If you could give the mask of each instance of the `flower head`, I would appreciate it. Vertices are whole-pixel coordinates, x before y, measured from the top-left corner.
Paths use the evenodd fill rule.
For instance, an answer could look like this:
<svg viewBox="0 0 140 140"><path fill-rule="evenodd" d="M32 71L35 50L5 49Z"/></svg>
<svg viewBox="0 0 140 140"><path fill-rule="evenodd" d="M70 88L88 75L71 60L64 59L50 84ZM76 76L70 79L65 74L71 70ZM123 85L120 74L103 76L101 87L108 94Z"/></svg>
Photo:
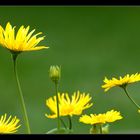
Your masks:
<svg viewBox="0 0 140 140"><path fill-rule="evenodd" d="M127 85L128 84L140 81L140 74L136 73L137 74L133 74L131 75L127 74L126 76L122 77L118 78L120 79L113 78L110 80L108 80L105 76L104 83L106 84L102 85L102 88L106 89L104 90L107 91L111 88L117 86L123 87Z"/></svg>
<svg viewBox="0 0 140 140"><path fill-rule="evenodd" d="M21 125L18 125L18 124L20 120L18 119L17 119L16 115L13 119L11 115L8 119L6 119L7 115L6 113L4 116L3 114L0 118L0 133L15 133L17 130Z"/></svg>
<svg viewBox="0 0 140 140"><path fill-rule="evenodd" d="M60 80L61 75L61 71L60 67L56 66L51 66L50 68L49 75L52 80L52 81L57 82L58 82L59 78Z"/></svg>
<svg viewBox="0 0 140 140"><path fill-rule="evenodd" d="M97 124L102 124L106 122L105 119L105 117L106 119L105 114L97 114L99 115L93 114L89 114L91 115L82 115L82 117L80 117L79 121L84 123L87 124L92 124L90 125Z"/></svg>
<svg viewBox="0 0 140 140"><path fill-rule="evenodd" d="M43 34L40 32L32 36L33 32L34 34L35 29L30 32L29 31L30 26L29 28L29 26L26 28L24 28L23 24L19 29L15 37L15 25L13 28L12 26L9 21L6 26L5 31L1 25L0 26L0 44L4 47L8 49L13 52L31 51L36 50L45 49L43 48L47 48L49 47L41 46L37 46L38 43L44 39L44 35L43 37L39 37L37 38L38 35Z"/></svg>
<svg viewBox="0 0 140 140"><path fill-rule="evenodd" d="M95 115L97 114L83 115L81 116L83 117L80 117L79 121L84 123L87 124L92 124L90 125L99 124L103 124L109 122L114 122L114 121L122 119L122 116L119 114L121 113L113 110L110 111L106 112L106 113Z"/></svg>
<svg viewBox="0 0 140 140"><path fill-rule="evenodd" d="M80 93L80 91L77 92L74 92L74 93L71 98L70 100L70 98L68 94L69 93L61 93L63 94L58 93L59 101L59 110L60 116L64 116L71 115L69 116L75 115L79 115L83 112L82 111L92 106L92 105L93 104L88 102L92 99L91 98L88 93L87 95L84 93ZM56 98L56 97L55 95L53 98L51 96L50 98L46 100L46 106L50 107L48 108L54 113L51 115L46 114L45 113L46 117L51 118L56 118L57 116Z"/></svg>
<svg viewBox="0 0 140 140"><path fill-rule="evenodd" d="M120 112L112 110L111 111L107 111L105 115L106 119L105 117L106 122L114 122L114 121L122 119L122 115L121 117Z"/></svg>

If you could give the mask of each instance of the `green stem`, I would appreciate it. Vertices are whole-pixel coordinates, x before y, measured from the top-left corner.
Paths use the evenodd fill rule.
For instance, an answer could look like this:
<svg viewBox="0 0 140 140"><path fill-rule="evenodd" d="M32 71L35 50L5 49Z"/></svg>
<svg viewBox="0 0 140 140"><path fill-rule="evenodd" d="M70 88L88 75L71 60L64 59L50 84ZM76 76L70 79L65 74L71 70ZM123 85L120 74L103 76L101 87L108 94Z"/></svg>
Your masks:
<svg viewBox="0 0 140 140"><path fill-rule="evenodd" d="M21 103L23 114L25 124L27 128L27 133L30 134L31 133L30 129L29 122L26 109L25 104L25 103L22 92L19 80L16 65L17 67L17 60L16 62L18 54L12 54L12 56L14 67L14 72L16 79L17 84L19 92L19 96L20 96Z"/></svg>
<svg viewBox="0 0 140 140"><path fill-rule="evenodd" d="M99 125L100 130L100 134L102 134L102 124Z"/></svg>
<svg viewBox="0 0 140 140"><path fill-rule="evenodd" d="M55 84L56 95L57 109L57 113L58 123L57 126L59 132L60 129L60 116L59 107L59 103L58 90L58 83L56 81Z"/></svg>
<svg viewBox="0 0 140 140"><path fill-rule="evenodd" d="M70 114L68 117L69 121L69 128L71 131L72 127L72 122Z"/></svg>
<svg viewBox="0 0 140 140"><path fill-rule="evenodd" d="M126 89L126 87L123 87L124 90L127 96L134 104L139 110L140 108L140 106L131 98Z"/></svg>
<svg viewBox="0 0 140 140"><path fill-rule="evenodd" d="M65 123L61 117L60 119L62 123L66 130L66 128L67 128Z"/></svg>

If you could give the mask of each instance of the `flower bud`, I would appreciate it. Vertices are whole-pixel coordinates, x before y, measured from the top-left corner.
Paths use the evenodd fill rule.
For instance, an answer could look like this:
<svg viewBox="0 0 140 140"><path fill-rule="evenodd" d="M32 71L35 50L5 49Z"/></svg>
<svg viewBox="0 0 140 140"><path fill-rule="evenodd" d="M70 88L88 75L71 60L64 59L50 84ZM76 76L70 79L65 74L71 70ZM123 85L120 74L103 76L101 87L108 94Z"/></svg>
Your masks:
<svg viewBox="0 0 140 140"><path fill-rule="evenodd" d="M95 125L94 126L93 125L91 129L90 127L90 132L88 133L93 134L99 134L99 131Z"/></svg>
<svg viewBox="0 0 140 140"><path fill-rule="evenodd" d="M108 124L102 127L102 133L104 134L108 134L109 132L109 124Z"/></svg>
<svg viewBox="0 0 140 140"><path fill-rule="evenodd" d="M56 66L51 66L50 68L49 75L51 79L53 82L58 83L59 80L61 76L61 71L60 67Z"/></svg>

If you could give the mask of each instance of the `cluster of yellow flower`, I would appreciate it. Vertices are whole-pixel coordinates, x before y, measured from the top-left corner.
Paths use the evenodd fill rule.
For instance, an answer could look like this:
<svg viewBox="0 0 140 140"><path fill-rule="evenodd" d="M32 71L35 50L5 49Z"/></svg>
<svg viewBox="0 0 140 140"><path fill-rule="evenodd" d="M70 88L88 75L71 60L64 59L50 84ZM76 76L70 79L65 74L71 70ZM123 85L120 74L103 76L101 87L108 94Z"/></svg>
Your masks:
<svg viewBox="0 0 140 140"><path fill-rule="evenodd" d="M60 117L64 116L68 116L69 122L69 127L66 127L66 126L62 118L61 117L61 121L62 121L67 133L71 133L73 131L69 131L67 130L72 130L72 124L71 117L74 115L81 115L85 109L89 108L94 104L90 102L92 98L89 94L90 93L81 93L80 91L74 92L72 96L70 97L68 93L59 93L56 89L56 96L50 97L50 98L46 100L46 106L50 109L53 114L50 115L46 114L44 115L47 117L52 119L57 118L58 118L58 126L57 130L59 130L54 132L55 131L50 131L47 133L60 133L61 131L59 121ZM122 117L118 111L114 111L113 109L110 111L109 111L106 113L95 115L97 114L83 115L81 116L79 120L80 122L94 126L93 130L92 128L92 133L96 134L98 131L97 127L95 126L100 126L101 133L103 133L103 129L106 127L101 126L106 123L114 122L114 121L122 119ZM60 78L61 72L61 71L58 66L51 66L50 69L50 77L55 84L57 85L58 82ZM58 99L57 97L58 95ZM90 132L91 134L91 131Z"/></svg>
<svg viewBox="0 0 140 140"><path fill-rule="evenodd" d="M42 46L37 46L39 42L43 40L44 36L43 37L39 37L37 38L38 35L43 34L41 32L37 33L38 34L33 35L35 29L30 32L29 31L30 27L29 26L26 28L23 26L20 27L16 35L15 34L15 25L13 28L9 22L8 22L5 29L1 26L0 27L0 45L10 51L12 55L15 75L19 92L19 96L21 100L21 104L23 109L23 113L25 124L27 128L27 133L31 133L25 104L17 73L16 64L17 57L21 52L25 51L29 51L45 49L49 48L50 47ZM68 116L69 120L69 130L72 129L72 124L71 117L74 115L81 115L83 111L84 110L91 107L94 104L90 102L92 98L88 93L81 93L80 91L74 92L72 96L70 97L68 93L59 93L58 90L58 85L61 74L60 68L57 66L51 66L50 69L50 77L55 84L56 92L56 96L50 97L50 98L46 100L46 106L50 109L53 114L45 114L46 117L54 119L54 118L58 118L58 130L60 127L60 120L61 122L67 130L67 128L61 116ZM96 127L99 126L100 128L100 134L104 128L101 126L106 123L114 122L114 121L122 119L122 117L119 112L112 109L112 110L102 114L98 114L82 115L79 119L79 121L83 123L92 125L93 127L91 131L93 131L90 133L97 133ZM111 88L117 86L123 88L126 94L139 110L140 108L138 104L131 98L126 89L126 88L129 83L133 83L139 81L140 81L140 74L136 73L137 74L127 75L123 77L118 78L120 79L113 78L110 80L105 77L104 82L105 84L101 87L104 88L106 92L107 91ZM6 113L3 117L3 114L0 119L0 133L15 133L17 130L21 125L18 124L20 120L15 116L15 117L11 119L11 115L6 121Z"/></svg>

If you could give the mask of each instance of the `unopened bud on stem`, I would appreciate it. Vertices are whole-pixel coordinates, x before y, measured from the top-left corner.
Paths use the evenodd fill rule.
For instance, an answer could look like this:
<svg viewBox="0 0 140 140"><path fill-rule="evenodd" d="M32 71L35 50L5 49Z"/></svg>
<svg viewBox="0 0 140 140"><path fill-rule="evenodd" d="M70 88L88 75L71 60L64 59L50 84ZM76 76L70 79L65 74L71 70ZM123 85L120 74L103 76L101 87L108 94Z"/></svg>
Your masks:
<svg viewBox="0 0 140 140"><path fill-rule="evenodd" d="M49 75L52 81L56 83L58 83L59 80L61 76L61 71L60 67L56 66L50 66L50 68Z"/></svg>

